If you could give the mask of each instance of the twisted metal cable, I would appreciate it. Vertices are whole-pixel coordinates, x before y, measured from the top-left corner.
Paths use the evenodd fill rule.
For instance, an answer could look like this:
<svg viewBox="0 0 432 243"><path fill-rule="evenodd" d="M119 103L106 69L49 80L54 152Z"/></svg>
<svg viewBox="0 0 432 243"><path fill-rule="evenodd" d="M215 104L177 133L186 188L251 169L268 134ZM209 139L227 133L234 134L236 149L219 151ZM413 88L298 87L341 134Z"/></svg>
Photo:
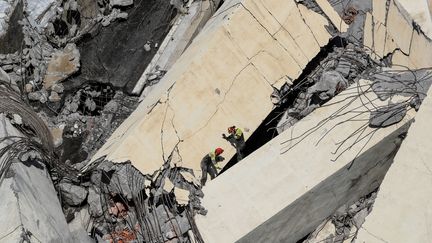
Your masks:
<svg viewBox="0 0 432 243"><path fill-rule="evenodd" d="M66 164L61 162L54 150L54 145L52 136L50 131L43 120L34 112L32 108L21 99L21 96L6 83L0 82L0 113L6 114L18 114L22 119L23 123L21 131L23 136L7 136L0 138L0 142L7 145L0 150L0 183L12 163L14 158L19 158L23 155L32 151L39 155L41 160L48 168L52 172L65 177L73 177L78 174L76 170Z"/></svg>

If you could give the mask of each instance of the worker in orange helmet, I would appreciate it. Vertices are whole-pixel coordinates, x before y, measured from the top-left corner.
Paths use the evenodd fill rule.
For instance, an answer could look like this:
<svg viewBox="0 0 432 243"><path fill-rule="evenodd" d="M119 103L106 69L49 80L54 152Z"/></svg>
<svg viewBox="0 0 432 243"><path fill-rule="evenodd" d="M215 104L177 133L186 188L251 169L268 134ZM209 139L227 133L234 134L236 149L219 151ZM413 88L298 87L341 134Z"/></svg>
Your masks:
<svg viewBox="0 0 432 243"><path fill-rule="evenodd" d="M240 161L243 157L243 151L245 147L245 141L244 137L243 132L240 128L236 128L236 126L230 126L232 127L228 127L228 134L230 135L226 136L225 134L222 134L222 137L226 140L236 149L237 155L237 161Z"/></svg>
<svg viewBox="0 0 432 243"><path fill-rule="evenodd" d="M204 156L201 162L202 177L201 178L201 185L204 186L207 180L207 173L210 174L211 179L214 179L217 175L217 163L224 160L224 159L221 155L224 151L223 149L218 147L213 151L209 153Z"/></svg>

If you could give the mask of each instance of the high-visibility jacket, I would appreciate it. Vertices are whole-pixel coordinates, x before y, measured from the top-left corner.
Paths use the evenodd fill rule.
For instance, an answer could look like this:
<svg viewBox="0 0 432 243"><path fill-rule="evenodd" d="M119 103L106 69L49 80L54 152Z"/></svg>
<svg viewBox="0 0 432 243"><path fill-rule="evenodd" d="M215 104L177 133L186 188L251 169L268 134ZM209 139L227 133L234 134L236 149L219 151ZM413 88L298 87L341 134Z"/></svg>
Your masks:
<svg viewBox="0 0 432 243"><path fill-rule="evenodd" d="M208 156L211 160L211 161L215 166L216 168L220 170L221 168L219 164L217 163L220 162L217 158L218 156L217 157L214 151L212 153L211 151L208 155Z"/></svg>
<svg viewBox="0 0 432 243"><path fill-rule="evenodd" d="M238 140L239 139L243 137L243 131L239 128L237 128L235 129L234 138Z"/></svg>
<svg viewBox="0 0 432 243"><path fill-rule="evenodd" d="M234 146L238 149L243 149L245 145L245 141L244 137L243 132L240 128L236 128L234 132L235 133L230 133L230 135L224 139L228 140L233 146Z"/></svg>
<svg viewBox="0 0 432 243"><path fill-rule="evenodd" d="M214 151L212 153L211 151L208 155L213 163L215 164L216 162L216 155Z"/></svg>

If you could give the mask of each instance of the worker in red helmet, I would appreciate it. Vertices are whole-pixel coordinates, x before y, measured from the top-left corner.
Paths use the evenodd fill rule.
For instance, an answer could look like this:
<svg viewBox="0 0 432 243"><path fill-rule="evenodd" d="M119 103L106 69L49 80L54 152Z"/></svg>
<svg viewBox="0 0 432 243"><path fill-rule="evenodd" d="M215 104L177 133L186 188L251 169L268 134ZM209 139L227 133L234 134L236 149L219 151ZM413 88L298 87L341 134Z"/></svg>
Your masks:
<svg viewBox="0 0 432 243"><path fill-rule="evenodd" d="M226 136L225 134L222 134L222 137L226 140L236 149L237 155L237 161L240 161L243 157L243 151L245 147L245 141L244 137L243 132L240 128L236 128L236 126L232 126L228 127L228 134L230 135Z"/></svg>
<svg viewBox="0 0 432 243"><path fill-rule="evenodd" d="M217 169L217 163L224 160L224 158L220 155L222 154L224 150L223 149L218 147L213 151L204 156L201 162L202 177L201 178L201 185L204 186L207 180L207 173L210 174L211 179L214 179L217 175L218 174Z"/></svg>

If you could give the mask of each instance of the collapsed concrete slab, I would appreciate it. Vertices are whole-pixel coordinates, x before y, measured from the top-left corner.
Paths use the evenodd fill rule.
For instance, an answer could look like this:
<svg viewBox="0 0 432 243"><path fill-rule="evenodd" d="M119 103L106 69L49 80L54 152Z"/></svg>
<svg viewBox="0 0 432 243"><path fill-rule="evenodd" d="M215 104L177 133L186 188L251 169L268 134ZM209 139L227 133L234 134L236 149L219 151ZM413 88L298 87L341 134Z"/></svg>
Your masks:
<svg viewBox="0 0 432 243"><path fill-rule="evenodd" d="M332 25L325 17L292 0L282 1L258 2L257 1L227 1L210 20L191 45L135 111L112 136L101 150L95 155L94 160L105 155L108 160L119 162L129 160L141 171L145 173L157 170L167 158L174 147L178 147L181 160L175 161L177 165L198 169L202 157L219 146L223 146L225 150L224 156L229 158L236 152L220 136L228 126L235 124L247 131L254 131L273 108L270 98L273 87L297 78L310 60L316 56L322 46L326 45L331 37L325 26ZM246 133L245 138L249 137L251 133Z"/></svg>
<svg viewBox="0 0 432 243"><path fill-rule="evenodd" d="M323 1L319 1L319 6L324 13L320 14L297 2L276 0L271 2L234 1L225 3L172 68L154 88L133 114L113 135L105 145L94 157L119 162L130 160L133 165L145 174L158 170L164 162L171 161L173 165L189 167L199 171L199 162L204 155L225 142L218 136L229 126L234 124L246 131L246 138L250 137L249 131L255 131L273 107L269 100L274 88L297 79L319 53L332 37L326 26L330 25L336 30L346 30L341 17ZM388 108L389 101L380 101L378 96L370 88L372 82L354 80L355 85L323 106L246 159L237 168L209 184L204 203L209 212L209 216L198 218L203 237L210 242L255 241L261 242L276 241L296 241L310 232L342 204L349 204L378 187L401 141L400 135L404 134L415 112L411 110L398 114L398 118L386 123L387 118L378 116L393 109L376 109L382 106ZM411 25L411 21L399 7L398 2L390 1L388 5L378 5L364 15L364 28L361 33L363 44L375 61L375 66L386 65L396 67L405 65L407 70L428 67L432 61L431 57L420 53L420 49L431 50L431 43L420 31ZM281 143L287 146L286 140L295 143L300 140L299 144L285 151ZM225 157L232 157L234 149L226 144ZM370 110L377 110L372 116L372 128L368 123L371 118ZM347 113L333 115L341 110ZM385 14L383 22L377 20Z"/></svg>
<svg viewBox="0 0 432 243"><path fill-rule="evenodd" d="M432 89L430 89L427 96L415 118L415 121L408 131L407 137L403 142L400 149L395 157L394 162L384 179L380 187L377 198L370 215L366 217L366 221L360 230L357 237L356 242L429 242L432 237L430 230L430 219L432 216L431 197L432 191L431 174L432 158L432 150L430 139L432 135L430 121L430 116L432 113Z"/></svg>
<svg viewBox="0 0 432 243"><path fill-rule="evenodd" d="M31 160L24 162L15 159L1 183L0 190L2 201L0 208L0 240L4 242L38 241L41 242L74 242L72 234L71 235L54 188L49 175L44 165L36 161ZM0 139L9 136L20 136L20 134L3 115L0 115ZM5 141L0 147L5 146Z"/></svg>
<svg viewBox="0 0 432 243"><path fill-rule="evenodd" d="M17 160L11 167L7 177L3 180L0 188L0 192L2 196L2 203L0 207L0 212L2 216L0 219L0 231L1 240L5 242L20 242L20 240L26 240L46 242L73 242L73 237L71 235L54 188L45 167L37 162L24 164Z"/></svg>
<svg viewBox="0 0 432 243"><path fill-rule="evenodd" d="M153 80L154 75L160 75L170 69L171 67L180 56L209 19L215 12L220 3L219 1L190 1L186 4L187 12L178 16L170 30L161 44L157 52L144 71L134 88L132 92L134 94L140 95L142 99L152 90L152 84L157 82Z"/></svg>
<svg viewBox="0 0 432 243"><path fill-rule="evenodd" d="M368 89L369 81L361 81L340 94L323 107L316 110L307 117L296 124L247 157L243 161L213 180L204 190L203 206L209 211L206 216L197 216L196 221L201 234L206 242L296 242L308 234L326 218L343 204L349 205L362 196L372 191L379 185L391 163L401 141L400 135L405 133L415 112L409 111L406 117L396 125L378 129L369 127L368 120L371 110L387 103L379 100L376 95Z"/></svg>

